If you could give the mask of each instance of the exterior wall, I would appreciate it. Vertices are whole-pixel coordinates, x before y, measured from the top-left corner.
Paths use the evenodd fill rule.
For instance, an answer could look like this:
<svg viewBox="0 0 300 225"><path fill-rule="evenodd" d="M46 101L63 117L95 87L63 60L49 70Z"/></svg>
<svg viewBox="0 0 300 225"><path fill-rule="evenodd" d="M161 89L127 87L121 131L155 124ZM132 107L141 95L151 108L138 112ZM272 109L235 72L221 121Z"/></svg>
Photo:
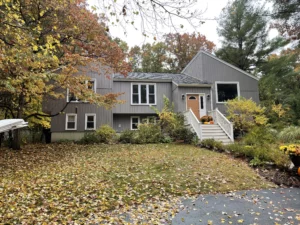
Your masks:
<svg viewBox="0 0 300 225"><path fill-rule="evenodd" d="M51 137L51 142L56 142L62 140L72 140L77 141L81 139L84 135L84 132L78 132L75 131L71 132L52 132Z"/></svg>
<svg viewBox="0 0 300 225"><path fill-rule="evenodd" d="M113 113L132 114L141 114L146 113L150 114L155 112L148 106L150 105L131 105L131 84L134 83L153 83L151 82L128 82L114 81L113 84L113 92L118 92L125 93L119 97L120 100L124 100L126 102L123 104L118 105L113 109ZM164 95L170 99L170 101L174 101L172 99L172 84L173 83L170 82L156 83L156 105L153 105L160 110L163 108L163 97Z"/></svg>
<svg viewBox="0 0 300 225"><path fill-rule="evenodd" d="M131 122L131 116L140 116L140 122L141 122L149 116L156 116L156 114L114 114L113 117L113 127L117 132L121 132L125 130L130 130Z"/></svg>
<svg viewBox="0 0 300 225"><path fill-rule="evenodd" d="M199 78L201 80L205 81L205 79L203 75L203 68L205 64L203 64L202 57L203 54L200 52L201 53L197 53L197 54L192 60L184 69L182 72L182 73L187 74L194 77Z"/></svg>
<svg viewBox="0 0 300 225"><path fill-rule="evenodd" d="M179 96L178 98L179 94L179 87L176 85L172 83L172 101L174 104L174 110L175 112L179 112L178 106L178 102Z"/></svg>
<svg viewBox="0 0 300 225"><path fill-rule="evenodd" d="M238 70L233 68L230 66L202 52L201 52L197 58L189 65L190 68L185 69L188 75L190 75L204 80L213 83L212 90L212 95L213 107L218 109L224 113L225 113L225 103L216 103L216 86L215 81L228 81L239 82L240 96L247 98L252 98L255 102L259 103L259 99L258 80L252 78ZM199 65L201 65L200 60L202 60L203 67L201 68L203 72L199 72Z"/></svg>
<svg viewBox="0 0 300 225"><path fill-rule="evenodd" d="M203 93L205 94L206 110L207 111L211 111L211 96L208 101L207 96L210 95L211 95L211 88L207 87L178 87L178 92L177 97L178 98L174 99L175 104L175 108L177 109L177 112L183 112L187 110L186 107L186 100L187 102L186 95L188 93ZM185 99L183 101L182 99L182 95L185 95ZM177 107L176 106L177 104Z"/></svg>

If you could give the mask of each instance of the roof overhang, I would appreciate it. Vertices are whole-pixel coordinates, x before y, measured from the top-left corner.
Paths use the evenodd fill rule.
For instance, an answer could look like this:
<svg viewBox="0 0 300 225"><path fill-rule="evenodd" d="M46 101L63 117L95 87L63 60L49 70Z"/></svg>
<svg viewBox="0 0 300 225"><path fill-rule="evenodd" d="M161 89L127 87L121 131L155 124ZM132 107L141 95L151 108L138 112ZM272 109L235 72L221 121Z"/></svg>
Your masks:
<svg viewBox="0 0 300 225"><path fill-rule="evenodd" d="M210 87L214 84L177 84L178 87Z"/></svg>
<svg viewBox="0 0 300 225"><path fill-rule="evenodd" d="M170 79L138 79L122 78L114 78L113 81L131 82L149 82L164 83L170 83L173 81Z"/></svg>

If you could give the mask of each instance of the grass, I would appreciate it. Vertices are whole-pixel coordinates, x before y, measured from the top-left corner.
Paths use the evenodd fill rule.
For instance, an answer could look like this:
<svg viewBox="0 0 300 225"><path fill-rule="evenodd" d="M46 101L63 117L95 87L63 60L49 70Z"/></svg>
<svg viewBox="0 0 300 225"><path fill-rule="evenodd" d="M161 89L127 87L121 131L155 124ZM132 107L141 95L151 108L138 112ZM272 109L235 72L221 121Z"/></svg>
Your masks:
<svg viewBox="0 0 300 225"><path fill-rule="evenodd" d="M86 146L71 144L52 145L35 145L27 146L20 152L14 152L10 150L0 150L0 221L10 224L15 223L35 224L42 223L64 224L100 222L104 223L113 222L120 224L125 224L123 216L130 215L131 223L139 223L144 222L154 224L158 221L166 220L171 214L175 214L178 209L177 204L180 196L195 196L199 194L234 191L234 190L266 188L272 185L261 178L245 163L224 155L187 145L165 144L141 145L102 145Z"/></svg>

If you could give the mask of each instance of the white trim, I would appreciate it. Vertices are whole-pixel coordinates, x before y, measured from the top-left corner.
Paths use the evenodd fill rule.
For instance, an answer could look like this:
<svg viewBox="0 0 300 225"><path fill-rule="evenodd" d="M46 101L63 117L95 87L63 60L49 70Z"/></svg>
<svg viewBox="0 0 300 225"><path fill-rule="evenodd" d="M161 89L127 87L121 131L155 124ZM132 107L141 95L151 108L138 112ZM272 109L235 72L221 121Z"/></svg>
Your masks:
<svg viewBox="0 0 300 225"><path fill-rule="evenodd" d="M90 78L92 79L88 80L85 81L87 85L89 84L87 83L90 81L94 81L94 87L93 88L95 93L96 93L97 85L97 80L94 78ZM89 87L87 86L87 88Z"/></svg>
<svg viewBox="0 0 300 225"><path fill-rule="evenodd" d="M66 117L65 122L66 120L65 125L65 130L77 130L77 114L73 113L69 113L65 115L67 116ZM69 123L68 118L70 116L75 116L75 122L74 120L75 124L74 128L70 129L69 127L68 129L68 121Z"/></svg>
<svg viewBox="0 0 300 225"><path fill-rule="evenodd" d="M237 92L238 96L236 97L240 98L240 87L239 82L235 81L217 81L215 82L215 86L216 102L218 104L226 104L226 102L219 102L218 97L218 89L217 84L237 84Z"/></svg>
<svg viewBox="0 0 300 225"><path fill-rule="evenodd" d="M131 83L131 105L156 105L157 103L157 90L156 83ZM133 85L137 85L138 87L138 95L139 103L133 103L133 97L132 99L133 93ZM146 85L146 97L147 103L141 103L141 85ZM152 103L149 103L149 85L153 85L154 87L154 101L156 102Z"/></svg>
<svg viewBox="0 0 300 225"><path fill-rule="evenodd" d="M154 123L152 124L156 124L157 122L157 117L155 116L148 116L146 117L147 123L148 124L150 124L149 120L151 119L149 118L153 118L154 119Z"/></svg>
<svg viewBox="0 0 300 225"><path fill-rule="evenodd" d="M136 129L132 129L132 119L134 118L138 118L138 126L140 123L140 116L131 116L130 119L130 130L138 130Z"/></svg>
<svg viewBox="0 0 300 225"><path fill-rule="evenodd" d="M85 130L96 130L96 114L94 113L86 113L85 116ZM94 124L94 128L87 128L87 117L89 116L93 116L94 118L94 122L93 120Z"/></svg>
<svg viewBox="0 0 300 225"><path fill-rule="evenodd" d="M186 111L190 110L187 107L187 99L188 101L187 95L198 95L199 107L199 116L201 117L205 115L202 115L201 114L201 101L200 96L201 96L205 97L203 99L204 109L202 111L206 112L205 113L206 116L207 114L207 110L206 103L207 105L206 98L206 94L204 93L187 93L185 94L186 106Z"/></svg>
<svg viewBox="0 0 300 225"><path fill-rule="evenodd" d="M97 82L96 78L92 78L89 80L85 80L86 88L88 88L88 81L94 81L94 92L96 93L97 86ZM88 101L78 100L77 96L76 99L77 100L73 100L70 102L75 103L79 103L86 102ZM69 88L67 88L66 102L69 102Z"/></svg>
<svg viewBox="0 0 300 225"><path fill-rule="evenodd" d="M249 77L258 81L260 79L250 74L245 71L242 70L237 67L230 64L220 59L212 54L202 50L201 49L187 65L182 71L181 73L185 73L185 71L193 62L198 56L198 55L202 53L207 55L208 56L209 56L214 59L230 67L240 72Z"/></svg>

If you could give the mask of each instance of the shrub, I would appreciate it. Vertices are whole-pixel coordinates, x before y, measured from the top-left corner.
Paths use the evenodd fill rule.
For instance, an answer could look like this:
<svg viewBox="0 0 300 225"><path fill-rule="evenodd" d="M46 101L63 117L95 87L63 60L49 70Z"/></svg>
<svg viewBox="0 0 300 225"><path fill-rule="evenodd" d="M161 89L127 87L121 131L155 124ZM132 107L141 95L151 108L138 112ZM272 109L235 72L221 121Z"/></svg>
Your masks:
<svg viewBox="0 0 300 225"><path fill-rule="evenodd" d="M274 143L276 140L276 134L277 134L276 130L271 129L264 127L254 126L256 127L251 128L251 130L246 135L243 139L243 142L247 145L264 145L268 143Z"/></svg>
<svg viewBox="0 0 300 225"><path fill-rule="evenodd" d="M247 132L248 130L256 125L264 125L266 124L268 120L266 116L264 115L265 109L258 105L251 99L246 99L241 97L239 100L238 98L231 100L227 101L226 108L228 115L228 119L234 122L234 129L238 130L243 133L243 132Z"/></svg>
<svg viewBox="0 0 300 225"><path fill-rule="evenodd" d="M282 130L279 134L279 139L284 142L288 143L295 142L300 142L300 127L292 126L291 126Z"/></svg>
<svg viewBox="0 0 300 225"><path fill-rule="evenodd" d="M162 138L163 138L162 135L160 127L158 124L141 124L140 123L139 128L137 131L137 136L134 137L133 142L138 144L151 143L157 143L161 142Z"/></svg>
<svg viewBox="0 0 300 225"><path fill-rule="evenodd" d="M171 137L175 140L184 140L184 144L185 143L191 144L195 138L196 134L187 128L183 126L178 126L180 127L177 127L171 131Z"/></svg>
<svg viewBox="0 0 300 225"><path fill-rule="evenodd" d="M134 143L134 141L133 141L135 138L137 131L133 130L124 130L121 134L119 138L119 141L122 143Z"/></svg>
<svg viewBox="0 0 300 225"><path fill-rule="evenodd" d="M96 132L86 132L83 137L83 138L80 139L79 143L82 144L87 144L100 143L99 137L98 136Z"/></svg>
<svg viewBox="0 0 300 225"><path fill-rule="evenodd" d="M115 139L117 135L116 136L116 131L108 125L102 125L101 127L96 130L97 135L99 139L99 142L104 143L112 143L114 139Z"/></svg>
<svg viewBox="0 0 300 225"><path fill-rule="evenodd" d="M215 139L204 139L206 140L202 140L200 144L200 146L210 149L223 150L224 146L223 146L222 142L214 140Z"/></svg>

